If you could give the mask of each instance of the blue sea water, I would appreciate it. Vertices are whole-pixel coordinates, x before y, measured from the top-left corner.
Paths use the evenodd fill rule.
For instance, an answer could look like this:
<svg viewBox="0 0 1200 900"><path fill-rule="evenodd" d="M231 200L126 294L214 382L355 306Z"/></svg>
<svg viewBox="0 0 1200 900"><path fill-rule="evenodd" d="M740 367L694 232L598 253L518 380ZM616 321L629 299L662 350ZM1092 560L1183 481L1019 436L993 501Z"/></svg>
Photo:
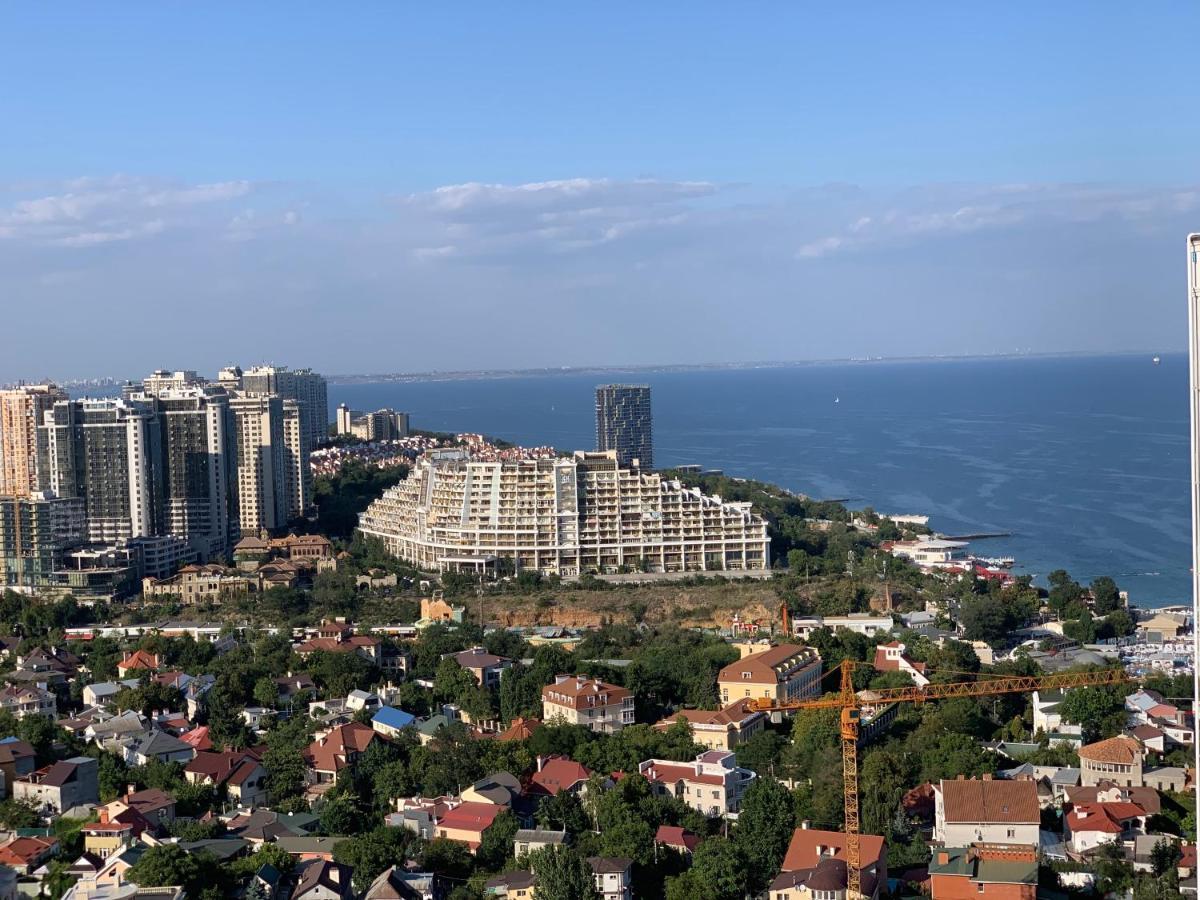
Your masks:
<svg viewBox="0 0 1200 900"><path fill-rule="evenodd" d="M560 374L532 377L330 385L330 402L368 410L387 406L411 412L413 428L483 432L527 445L551 444L562 449L590 448L594 442L593 387L600 381L630 380L652 385L657 466L692 463L770 482L820 498L854 498L852 506L870 505L881 512L930 514L932 527L945 533L1012 532L1012 537L980 541L972 548L983 555L1015 555L1019 571L1041 576L1061 566L1083 582L1108 573L1143 607L1190 601L1190 540L1187 359L1168 355L1156 367L1147 356L1126 356L829 364L774 368L593 375Z"/></svg>

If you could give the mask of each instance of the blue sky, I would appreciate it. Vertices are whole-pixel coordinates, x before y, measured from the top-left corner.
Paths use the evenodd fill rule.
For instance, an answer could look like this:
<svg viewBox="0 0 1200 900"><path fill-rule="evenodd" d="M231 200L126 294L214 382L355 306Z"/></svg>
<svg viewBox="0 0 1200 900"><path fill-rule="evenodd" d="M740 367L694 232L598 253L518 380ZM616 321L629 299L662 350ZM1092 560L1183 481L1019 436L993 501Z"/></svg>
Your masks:
<svg viewBox="0 0 1200 900"><path fill-rule="evenodd" d="M40 334L53 308L55 343L29 342L0 357L0 378L126 374L161 365L211 369L230 359L312 363L330 372L741 360L1031 350L1177 349L1182 346L1182 234L1200 225L1196 165L1200 126L1189 91L1200 10L1193 4L552 4L198 4L12 5L0 12L0 116L0 288L22 332Z"/></svg>

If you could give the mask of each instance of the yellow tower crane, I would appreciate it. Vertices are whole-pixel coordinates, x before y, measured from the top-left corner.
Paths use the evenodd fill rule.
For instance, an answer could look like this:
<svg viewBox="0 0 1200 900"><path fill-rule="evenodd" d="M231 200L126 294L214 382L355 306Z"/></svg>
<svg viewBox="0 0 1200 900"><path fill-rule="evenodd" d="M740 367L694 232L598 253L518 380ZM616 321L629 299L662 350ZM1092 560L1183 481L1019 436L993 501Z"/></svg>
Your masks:
<svg viewBox="0 0 1200 900"><path fill-rule="evenodd" d="M844 779L846 852L848 898L861 897L861 871L858 766L857 754L861 705L853 686L854 661L846 659L839 665L840 683L838 692L816 699L779 701L760 698L749 701L752 709L766 712L808 709L839 709ZM1078 687L1122 684L1129 680L1123 668L1037 676L999 676L986 680L929 684L923 687L887 688L873 691L872 705L886 705L896 703L921 703L932 700L959 697L972 697Z"/></svg>

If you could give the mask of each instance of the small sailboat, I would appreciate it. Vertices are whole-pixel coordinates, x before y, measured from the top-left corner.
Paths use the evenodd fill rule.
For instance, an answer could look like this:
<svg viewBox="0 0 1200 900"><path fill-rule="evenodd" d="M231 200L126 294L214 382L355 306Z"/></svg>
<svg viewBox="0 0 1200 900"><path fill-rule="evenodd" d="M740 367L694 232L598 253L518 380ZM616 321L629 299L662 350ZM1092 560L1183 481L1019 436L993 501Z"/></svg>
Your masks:
<svg viewBox="0 0 1200 900"><path fill-rule="evenodd" d="M840 403L840 397L835 397L834 403L836 404Z"/></svg>
<svg viewBox="0 0 1200 900"><path fill-rule="evenodd" d="M1152 358L1152 360L1153 364L1157 366L1161 363L1161 358L1157 355Z"/></svg>

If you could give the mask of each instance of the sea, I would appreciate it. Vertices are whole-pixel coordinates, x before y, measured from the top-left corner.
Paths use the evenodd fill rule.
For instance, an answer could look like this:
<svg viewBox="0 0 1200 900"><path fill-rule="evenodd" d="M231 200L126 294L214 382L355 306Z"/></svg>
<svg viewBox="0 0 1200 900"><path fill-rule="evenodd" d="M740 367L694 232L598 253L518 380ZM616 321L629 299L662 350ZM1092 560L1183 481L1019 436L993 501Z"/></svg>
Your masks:
<svg viewBox="0 0 1200 900"><path fill-rule="evenodd" d="M1108 574L1142 607L1191 602L1187 355L1119 355L832 363L765 367L538 375L329 385L331 410L343 402L360 411L389 407L409 412L413 428L487 434L525 445L549 445L568 450L594 447L594 387L601 382L647 383L652 387L655 465L692 464L773 483L820 499L845 499L851 507L870 506L883 513L929 515L931 528L948 535L1003 533L1010 535L974 541L971 550L983 556L1015 556L1015 573L1030 573L1038 579L1061 567L1082 583Z"/></svg>

